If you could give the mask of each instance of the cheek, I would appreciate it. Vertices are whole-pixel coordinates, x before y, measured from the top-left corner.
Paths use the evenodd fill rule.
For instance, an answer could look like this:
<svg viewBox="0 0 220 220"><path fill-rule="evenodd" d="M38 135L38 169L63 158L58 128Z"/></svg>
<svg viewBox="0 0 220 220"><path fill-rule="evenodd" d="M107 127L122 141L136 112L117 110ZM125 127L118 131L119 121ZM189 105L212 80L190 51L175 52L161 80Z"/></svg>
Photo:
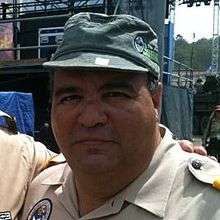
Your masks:
<svg viewBox="0 0 220 220"><path fill-rule="evenodd" d="M156 121L153 107L144 106L140 103L140 104L136 105L131 108L126 108L128 109L123 108L119 111L115 112L114 116L112 116L114 126L118 132L122 141L125 142L130 145L132 143L134 144L138 142L142 142L143 137L150 136L151 136L154 130L153 127Z"/></svg>
<svg viewBox="0 0 220 220"><path fill-rule="evenodd" d="M154 113L153 108L149 108L147 107L143 108L138 105L134 107L124 110L119 110L120 114L116 114L113 118L114 118L113 125L114 129L120 137L120 152L123 158L124 163L131 166L135 166L137 161L145 160L150 151L150 147L152 146L151 140L152 140L154 135L156 123L154 117L151 116L155 114Z"/></svg>
<svg viewBox="0 0 220 220"><path fill-rule="evenodd" d="M59 107L55 107L56 111L52 106L51 115L51 120L53 132L58 145L62 146L64 143L67 144L69 144L65 142L71 139L67 138L72 132L72 127L74 124L73 116L71 113L71 111L67 111L63 109L59 109Z"/></svg>

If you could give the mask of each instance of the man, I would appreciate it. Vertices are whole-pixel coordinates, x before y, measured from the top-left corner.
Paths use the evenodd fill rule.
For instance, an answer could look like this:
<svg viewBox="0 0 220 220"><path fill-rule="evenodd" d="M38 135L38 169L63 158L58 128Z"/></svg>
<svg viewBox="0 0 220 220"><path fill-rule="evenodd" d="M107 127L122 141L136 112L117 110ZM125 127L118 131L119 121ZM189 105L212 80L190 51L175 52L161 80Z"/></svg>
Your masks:
<svg viewBox="0 0 220 220"><path fill-rule="evenodd" d="M214 110L210 116L205 132L204 131L203 143L207 150L210 155L215 156L220 162L220 150L218 146L219 146L220 142L220 105L216 105Z"/></svg>
<svg viewBox="0 0 220 220"><path fill-rule="evenodd" d="M50 165L61 163L65 161L61 154L57 156L52 152L47 149L44 145L39 142L34 141L34 139L30 136L18 133L17 130L14 130L15 126L10 127L11 124L16 124L13 118L4 112L0 111L0 121L2 122L0 125L0 171L1 175L0 182L0 219L12 219L16 220L19 212L22 206L25 199L25 195L28 187L32 179L41 171L47 167L52 166ZM184 149L191 152L195 149L199 154L198 150L202 151L202 153L205 153L201 147L193 147L192 143L186 140L182 140L180 143ZM40 215L40 213L44 214L43 210L46 211L43 205L36 213L35 217ZM8 124L9 120L11 122Z"/></svg>
<svg viewBox="0 0 220 220"><path fill-rule="evenodd" d="M1 176L0 181L0 219L17 219L18 212L19 212L23 204L26 192L29 184L34 177L43 169L48 166L49 161L56 155L49 151L44 145L39 142L35 142L33 138L27 135L21 134L17 132L16 127L16 123L12 117L0 110L0 122L1 120L0 129L0 172Z"/></svg>
<svg viewBox="0 0 220 220"><path fill-rule="evenodd" d="M52 112L51 117L53 130L57 142L68 163L66 164L56 165L45 170L38 175L30 185L21 219L34 219L42 212L41 219L170 219L220 219L219 205L220 199L219 194L210 184L218 188L220 172L219 165L213 161L199 156L188 154L182 151L176 141L172 139L171 133L164 126L159 126L157 114L161 92L161 86L158 82L160 72L157 57L157 49L156 36L148 24L134 17L122 15L112 16L90 13L81 13L70 18L65 25L64 38L63 43L53 56L52 61L44 65L54 69Z"/></svg>
<svg viewBox="0 0 220 220"><path fill-rule="evenodd" d="M202 78L198 78L195 83L194 86L195 92L194 90L195 94L198 93L202 93L203 91L203 82Z"/></svg>

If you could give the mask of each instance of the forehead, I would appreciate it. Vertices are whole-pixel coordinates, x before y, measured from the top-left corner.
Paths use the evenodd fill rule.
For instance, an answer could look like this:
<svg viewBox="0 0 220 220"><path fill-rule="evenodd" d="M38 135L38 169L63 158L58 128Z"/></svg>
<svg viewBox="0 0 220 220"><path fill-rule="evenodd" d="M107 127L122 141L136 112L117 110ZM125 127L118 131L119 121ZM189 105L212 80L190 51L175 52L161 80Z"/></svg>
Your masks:
<svg viewBox="0 0 220 220"><path fill-rule="evenodd" d="M88 70L61 70L63 69L55 71L54 76L54 82L55 86L57 86L68 83L80 83L84 84L87 82L91 82L104 83L110 81L114 82L115 81L123 81L133 83L143 80L145 81L147 79L147 75L145 74L136 74L129 72L118 72L114 71Z"/></svg>

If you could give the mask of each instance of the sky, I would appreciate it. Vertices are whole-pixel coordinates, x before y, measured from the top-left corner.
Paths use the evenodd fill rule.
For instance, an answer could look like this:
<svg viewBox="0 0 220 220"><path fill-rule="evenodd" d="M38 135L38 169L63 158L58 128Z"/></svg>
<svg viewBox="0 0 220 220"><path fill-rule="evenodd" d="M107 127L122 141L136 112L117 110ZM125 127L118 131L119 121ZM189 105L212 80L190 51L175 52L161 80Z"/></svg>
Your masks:
<svg viewBox="0 0 220 220"><path fill-rule="evenodd" d="M194 6L190 8L185 5L178 5L176 6L175 17L175 26L174 28L175 32L175 36L178 34L183 35L184 39L191 43L192 42L202 38L212 38L213 32L213 5L208 6L204 6L204 4L200 4L202 5L198 7ZM193 36L194 34L195 38Z"/></svg>

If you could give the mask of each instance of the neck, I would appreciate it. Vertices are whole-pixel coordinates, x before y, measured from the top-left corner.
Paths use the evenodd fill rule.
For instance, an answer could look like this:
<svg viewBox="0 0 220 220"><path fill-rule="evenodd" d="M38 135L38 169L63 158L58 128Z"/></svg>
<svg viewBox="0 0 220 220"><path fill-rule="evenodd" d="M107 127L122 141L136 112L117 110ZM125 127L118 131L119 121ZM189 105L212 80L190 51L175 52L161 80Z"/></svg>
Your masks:
<svg viewBox="0 0 220 220"><path fill-rule="evenodd" d="M82 216L101 206L112 197L128 184L127 182L120 179L115 180L114 175L115 174L109 173L107 174L109 175L103 176L103 174L97 174L96 178L89 176L85 175L81 175L80 177L75 176L76 186L78 198L78 203L80 215Z"/></svg>

